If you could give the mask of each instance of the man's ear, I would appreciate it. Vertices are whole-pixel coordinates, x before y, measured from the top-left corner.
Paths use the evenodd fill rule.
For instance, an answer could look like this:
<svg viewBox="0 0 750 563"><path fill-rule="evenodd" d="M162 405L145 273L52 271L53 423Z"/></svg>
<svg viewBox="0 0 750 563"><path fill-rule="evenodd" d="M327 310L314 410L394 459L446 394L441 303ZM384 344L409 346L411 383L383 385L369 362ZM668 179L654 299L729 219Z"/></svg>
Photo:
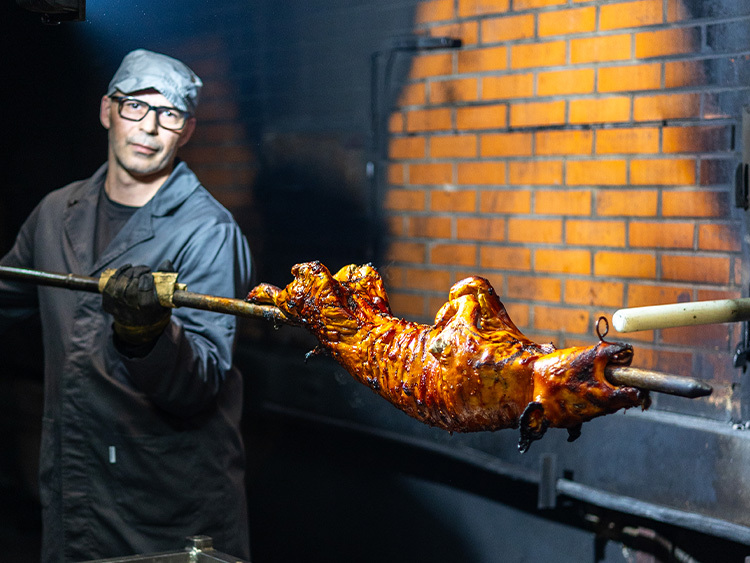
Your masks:
<svg viewBox="0 0 750 563"><path fill-rule="evenodd" d="M180 138L178 142L178 147L184 146L190 139L195 129L197 121L195 117L190 117L187 121L184 127L180 133Z"/></svg>
<svg viewBox="0 0 750 563"><path fill-rule="evenodd" d="M101 100L100 105L100 121L105 129L109 129L111 124L110 114L112 101L110 97L106 95L104 95Z"/></svg>

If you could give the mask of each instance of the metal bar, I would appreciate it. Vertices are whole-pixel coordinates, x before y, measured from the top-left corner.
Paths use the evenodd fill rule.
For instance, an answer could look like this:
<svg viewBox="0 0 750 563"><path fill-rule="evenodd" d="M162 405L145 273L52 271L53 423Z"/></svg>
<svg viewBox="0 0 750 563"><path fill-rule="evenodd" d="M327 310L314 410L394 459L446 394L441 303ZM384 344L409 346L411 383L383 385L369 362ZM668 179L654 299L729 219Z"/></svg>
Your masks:
<svg viewBox="0 0 750 563"><path fill-rule="evenodd" d="M175 290L172 300L176 307L185 307L221 313L250 318L261 318L266 320L288 324L295 324L276 307L268 305L256 305L240 299L220 297L180 290Z"/></svg>
<svg viewBox="0 0 750 563"><path fill-rule="evenodd" d="M619 512L643 517L655 521L664 523L739 542L750 545L750 528L696 512L689 512L661 505L650 503L634 498L601 490L565 479L558 479L557 484L557 493L563 495Z"/></svg>
<svg viewBox="0 0 750 563"><path fill-rule="evenodd" d="M608 381L615 385L630 386L657 392L691 398L707 396L712 393L712 387L703 381L693 378L681 376L670 375L649 370L627 367L607 367L604 372Z"/></svg>
<svg viewBox="0 0 750 563"><path fill-rule="evenodd" d="M289 324L295 324L277 308L272 306L252 304L240 299L219 297L180 290L175 290L172 300L176 307L185 307L222 313L249 318L256 318ZM67 289L99 293L99 278L83 276L74 274L60 274L12 267L0 266L0 279L5 279Z"/></svg>
<svg viewBox="0 0 750 563"><path fill-rule="evenodd" d="M59 287L74 290L79 290L97 293L99 292L99 278L83 276L72 274L63 274L53 273L14 267L0 266L0 279L4 279L14 281L28 282L46 286Z"/></svg>

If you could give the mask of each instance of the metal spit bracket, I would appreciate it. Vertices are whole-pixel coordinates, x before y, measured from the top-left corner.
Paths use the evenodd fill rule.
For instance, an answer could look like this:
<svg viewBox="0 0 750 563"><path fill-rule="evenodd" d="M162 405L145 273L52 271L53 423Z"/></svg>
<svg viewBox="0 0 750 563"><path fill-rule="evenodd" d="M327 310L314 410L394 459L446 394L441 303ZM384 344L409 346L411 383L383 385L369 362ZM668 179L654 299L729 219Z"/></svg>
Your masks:
<svg viewBox="0 0 750 563"><path fill-rule="evenodd" d="M735 178L735 206L747 212L750 207L750 106L742 107L741 132L742 154L741 161L737 166ZM742 369L745 373L750 356L750 329L747 321L743 323L742 340L736 348L733 360L733 367ZM750 235L750 217L746 212L746 227L748 231L743 238L747 240ZM745 242L744 248L746 258L750 252L747 247L749 243Z"/></svg>

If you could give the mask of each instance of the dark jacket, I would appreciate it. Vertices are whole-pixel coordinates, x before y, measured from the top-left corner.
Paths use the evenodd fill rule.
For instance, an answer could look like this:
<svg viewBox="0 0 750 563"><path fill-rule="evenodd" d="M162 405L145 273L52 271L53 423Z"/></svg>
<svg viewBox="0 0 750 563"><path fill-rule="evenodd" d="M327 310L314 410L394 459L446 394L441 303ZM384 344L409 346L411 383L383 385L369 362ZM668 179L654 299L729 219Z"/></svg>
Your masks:
<svg viewBox="0 0 750 563"><path fill-rule="evenodd" d="M119 354L112 342L112 318L102 310L100 294L0 281L0 333L17 319L40 311L45 355L45 397L40 469L40 489L43 513L43 562L76 561L183 548L186 535L212 535L216 549L243 558L249 558L243 446L240 431L243 381L231 362L237 320L232 316L183 308L173 310L172 321L147 357L133 360ZM184 163L180 163L151 201L136 211L97 261L93 261L96 204L107 170L106 164L88 180L75 182L46 196L25 222L11 251L1 261L3 265L92 276L127 263L148 265L154 270L164 259L170 259L190 291L230 297L245 297L252 267L247 242L229 213L211 197Z"/></svg>

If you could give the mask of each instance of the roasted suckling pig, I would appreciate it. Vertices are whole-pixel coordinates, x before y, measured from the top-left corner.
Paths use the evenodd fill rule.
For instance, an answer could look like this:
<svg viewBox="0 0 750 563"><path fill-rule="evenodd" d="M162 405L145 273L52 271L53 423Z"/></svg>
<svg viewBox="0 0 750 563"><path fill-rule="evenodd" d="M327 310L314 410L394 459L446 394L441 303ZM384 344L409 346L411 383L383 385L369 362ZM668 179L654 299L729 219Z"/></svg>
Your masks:
<svg viewBox="0 0 750 563"><path fill-rule="evenodd" d="M333 275L318 261L293 266L294 281L282 289L265 283L255 287L247 297L253 303L275 305L288 317L311 331L321 343L313 353L327 352L355 378L411 416L427 424L453 432L489 431L520 426L519 449L523 452L550 427L568 428L570 442L579 436L582 423L593 418L638 405L648 407L648 391L611 385L605 378L606 366L628 366L634 354L630 345L603 341L591 346L557 349L551 344L536 344L524 336L512 321L488 280L472 276L452 286L447 303L440 309L432 326L420 324L392 316L382 279L373 267L349 265Z"/></svg>

